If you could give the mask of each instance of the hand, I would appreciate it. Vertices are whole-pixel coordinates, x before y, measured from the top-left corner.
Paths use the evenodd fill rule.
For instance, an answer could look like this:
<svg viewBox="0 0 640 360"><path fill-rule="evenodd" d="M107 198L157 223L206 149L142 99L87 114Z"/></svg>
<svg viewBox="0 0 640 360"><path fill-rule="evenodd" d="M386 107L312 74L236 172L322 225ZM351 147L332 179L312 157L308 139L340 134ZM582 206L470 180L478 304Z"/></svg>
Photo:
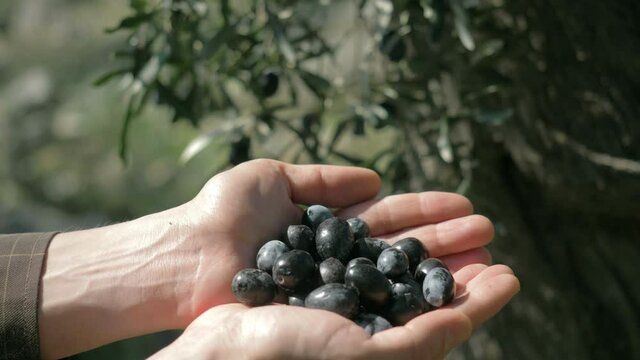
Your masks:
<svg viewBox="0 0 640 360"><path fill-rule="evenodd" d="M257 160L240 165L211 179L189 205L191 217L197 219L196 224L200 260L197 269L193 269L193 291L184 298L186 305L181 307L187 310L185 318L188 324L204 311L214 306L236 301L231 291L231 281L236 272L243 268L255 267L257 250L269 240L279 238L288 225L299 223L302 216L302 210L297 204L322 204L333 207L341 207L371 199L379 192L380 180L374 172L363 168L312 165L296 166L269 160Z"/></svg>
<svg viewBox="0 0 640 360"><path fill-rule="evenodd" d="M60 358L117 340L167 329L184 328L210 307L235 301L229 288L232 277L241 268L254 266L255 255L260 245L277 236L289 224L299 222L302 211L296 204L318 203L343 209L341 216L360 215L373 226L374 234L392 239L396 236L415 236L424 240L433 256L461 253L456 257L470 263L487 263L489 256L485 250L470 250L487 244L492 236L492 224L482 216L467 216L473 211L468 200L458 195L437 193L399 195L377 202L372 200L379 190L380 180L372 171L357 168L313 165L295 166L268 160L258 160L243 164L212 178L192 201L172 209L128 222L95 229L60 234L51 241L43 271L42 291L39 319L42 357Z"/></svg>
<svg viewBox="0 0 640 360"><path fill-rule="evenodd" d="M457 296L453 303L443 308L419 316L404 326L381 332L371 337L351 321L326 311L279 305L252 308L239 304L231 304L214 307L198 317L174 343L154 356L159 359L181 357L209 359L242 357L251 358L361 358L365 359L408 358L432 359L443 358L452 348L468 338L472 331L502 308L519 289L519 283L509 268L499 265L488 267L491 255L483 248L493 237L493 227L486 218L472 214L471 204L464 198L455 194L437 193L423 193L391 196L379 201L368 201L344 208L337 215L345 217L359 216L370 224L373 236L392 242L407 236L415 236L425 244L432 256L439 257L452 269L457 285Z"/></svg>
<svg viewBox="0 0 640 360"><path fill-rule="evenodd" d="M300 221L302 211L295 203L320 203L339 207L373 198L379 190L380 181L374 172L364 169L327 166L295 166L268 160L257 160L238 166L211 179L193 200L175 208L128 222L94 229L59 234L51 241L43 271L39 321L41 352L44 358L60 358L117 340L167 329L184 328L199 315L212 306L234 301L230 287L232 277L240 268L253 266L258 246L277 236L287 225Z"/></svg>

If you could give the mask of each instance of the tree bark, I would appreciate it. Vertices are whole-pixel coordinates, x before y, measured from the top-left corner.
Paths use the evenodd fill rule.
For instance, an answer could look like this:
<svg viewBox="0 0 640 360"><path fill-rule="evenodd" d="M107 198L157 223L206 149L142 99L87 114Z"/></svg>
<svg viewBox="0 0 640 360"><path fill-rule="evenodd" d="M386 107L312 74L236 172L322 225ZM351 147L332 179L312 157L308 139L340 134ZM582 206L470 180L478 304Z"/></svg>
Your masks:
<svg viewBox="0 0 640 360"><path fill-rule="evenodd" d="M478 161L469 195L476 204L478 212L488 215L496 222L497 235L492 248L494 260L512 266L522 283L522 291L504 311L451 357L517 359L569 359L640 358L640 287L636 285L640 255L640 64L638 57L640 46L640 3L632 1L607 2L591 1L577 3L565 0L510 1L506 18L514 23L515 35L506 45L507 53L499 67L513 82L516 116L500 130L477 126L473 130L475 154Z"/></svg>

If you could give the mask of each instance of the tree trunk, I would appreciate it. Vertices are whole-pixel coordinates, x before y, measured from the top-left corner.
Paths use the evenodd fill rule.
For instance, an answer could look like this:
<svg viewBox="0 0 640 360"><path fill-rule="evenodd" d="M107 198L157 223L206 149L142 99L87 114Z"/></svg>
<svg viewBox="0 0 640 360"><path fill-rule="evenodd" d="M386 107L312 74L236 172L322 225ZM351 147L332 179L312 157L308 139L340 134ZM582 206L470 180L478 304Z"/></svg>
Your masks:
<svg viewBox="0 0 640 360"><path fill-rule="evenodd" d="M488 215L496 224L496 238L491 248L495 261L511 265L521 280L522 290L505 311L450 357L518 359L567 359L640 358L640 287L636 285L640 255L640 62L638 58L640 46L640 3L633 1L604 2L594 0L577 3L565 0L510 1L505 19L514 23L515 35L506 46L508 54L499 67L514 83L516 116L499 131L478 126L473 130L475 155L478 161L469 195L476 204L478 212Z"/></svg>

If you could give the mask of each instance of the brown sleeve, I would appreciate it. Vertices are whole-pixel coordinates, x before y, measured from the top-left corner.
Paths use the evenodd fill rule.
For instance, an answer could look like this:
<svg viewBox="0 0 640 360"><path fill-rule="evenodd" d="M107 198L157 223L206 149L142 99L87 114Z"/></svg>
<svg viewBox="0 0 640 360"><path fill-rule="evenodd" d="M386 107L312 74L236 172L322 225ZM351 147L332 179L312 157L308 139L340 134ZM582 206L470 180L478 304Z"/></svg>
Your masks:
<svg viewBox="0 0 640 360"><path fill-rule="evenodd" d="M49 243L56 233L31 233L28 234L0 235L0 287L1 291L0 296L0 359L40 359L38 322L39 285L44 258Z"/></svg>

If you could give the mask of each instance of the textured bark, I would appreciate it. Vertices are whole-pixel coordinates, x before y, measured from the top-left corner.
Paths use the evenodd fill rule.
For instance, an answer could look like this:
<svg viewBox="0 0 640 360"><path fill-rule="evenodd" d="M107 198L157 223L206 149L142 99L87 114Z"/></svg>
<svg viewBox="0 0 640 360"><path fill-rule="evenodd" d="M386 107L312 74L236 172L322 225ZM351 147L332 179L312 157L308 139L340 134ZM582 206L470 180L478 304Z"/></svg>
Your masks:
<svg viewBox="0 0 640 360"><path fill-rule="evenodd" d="M450 357L518 359L569 359L640 358L640 288L637 283L640 254L640 69L638 58L640 47L639 3L632 1L605 2L591 1L577 3L565 0L510 1L508 8L512 20L523 25L506 46L507 53L501 67L514 84L516 116L498 132L477 126L473 131L475 154L478 160L470 195L480 212L488 215L496 222L497 236L492 249L495 260L512 266L522 282L522 291L507 308L471 341Z"/></svg>

